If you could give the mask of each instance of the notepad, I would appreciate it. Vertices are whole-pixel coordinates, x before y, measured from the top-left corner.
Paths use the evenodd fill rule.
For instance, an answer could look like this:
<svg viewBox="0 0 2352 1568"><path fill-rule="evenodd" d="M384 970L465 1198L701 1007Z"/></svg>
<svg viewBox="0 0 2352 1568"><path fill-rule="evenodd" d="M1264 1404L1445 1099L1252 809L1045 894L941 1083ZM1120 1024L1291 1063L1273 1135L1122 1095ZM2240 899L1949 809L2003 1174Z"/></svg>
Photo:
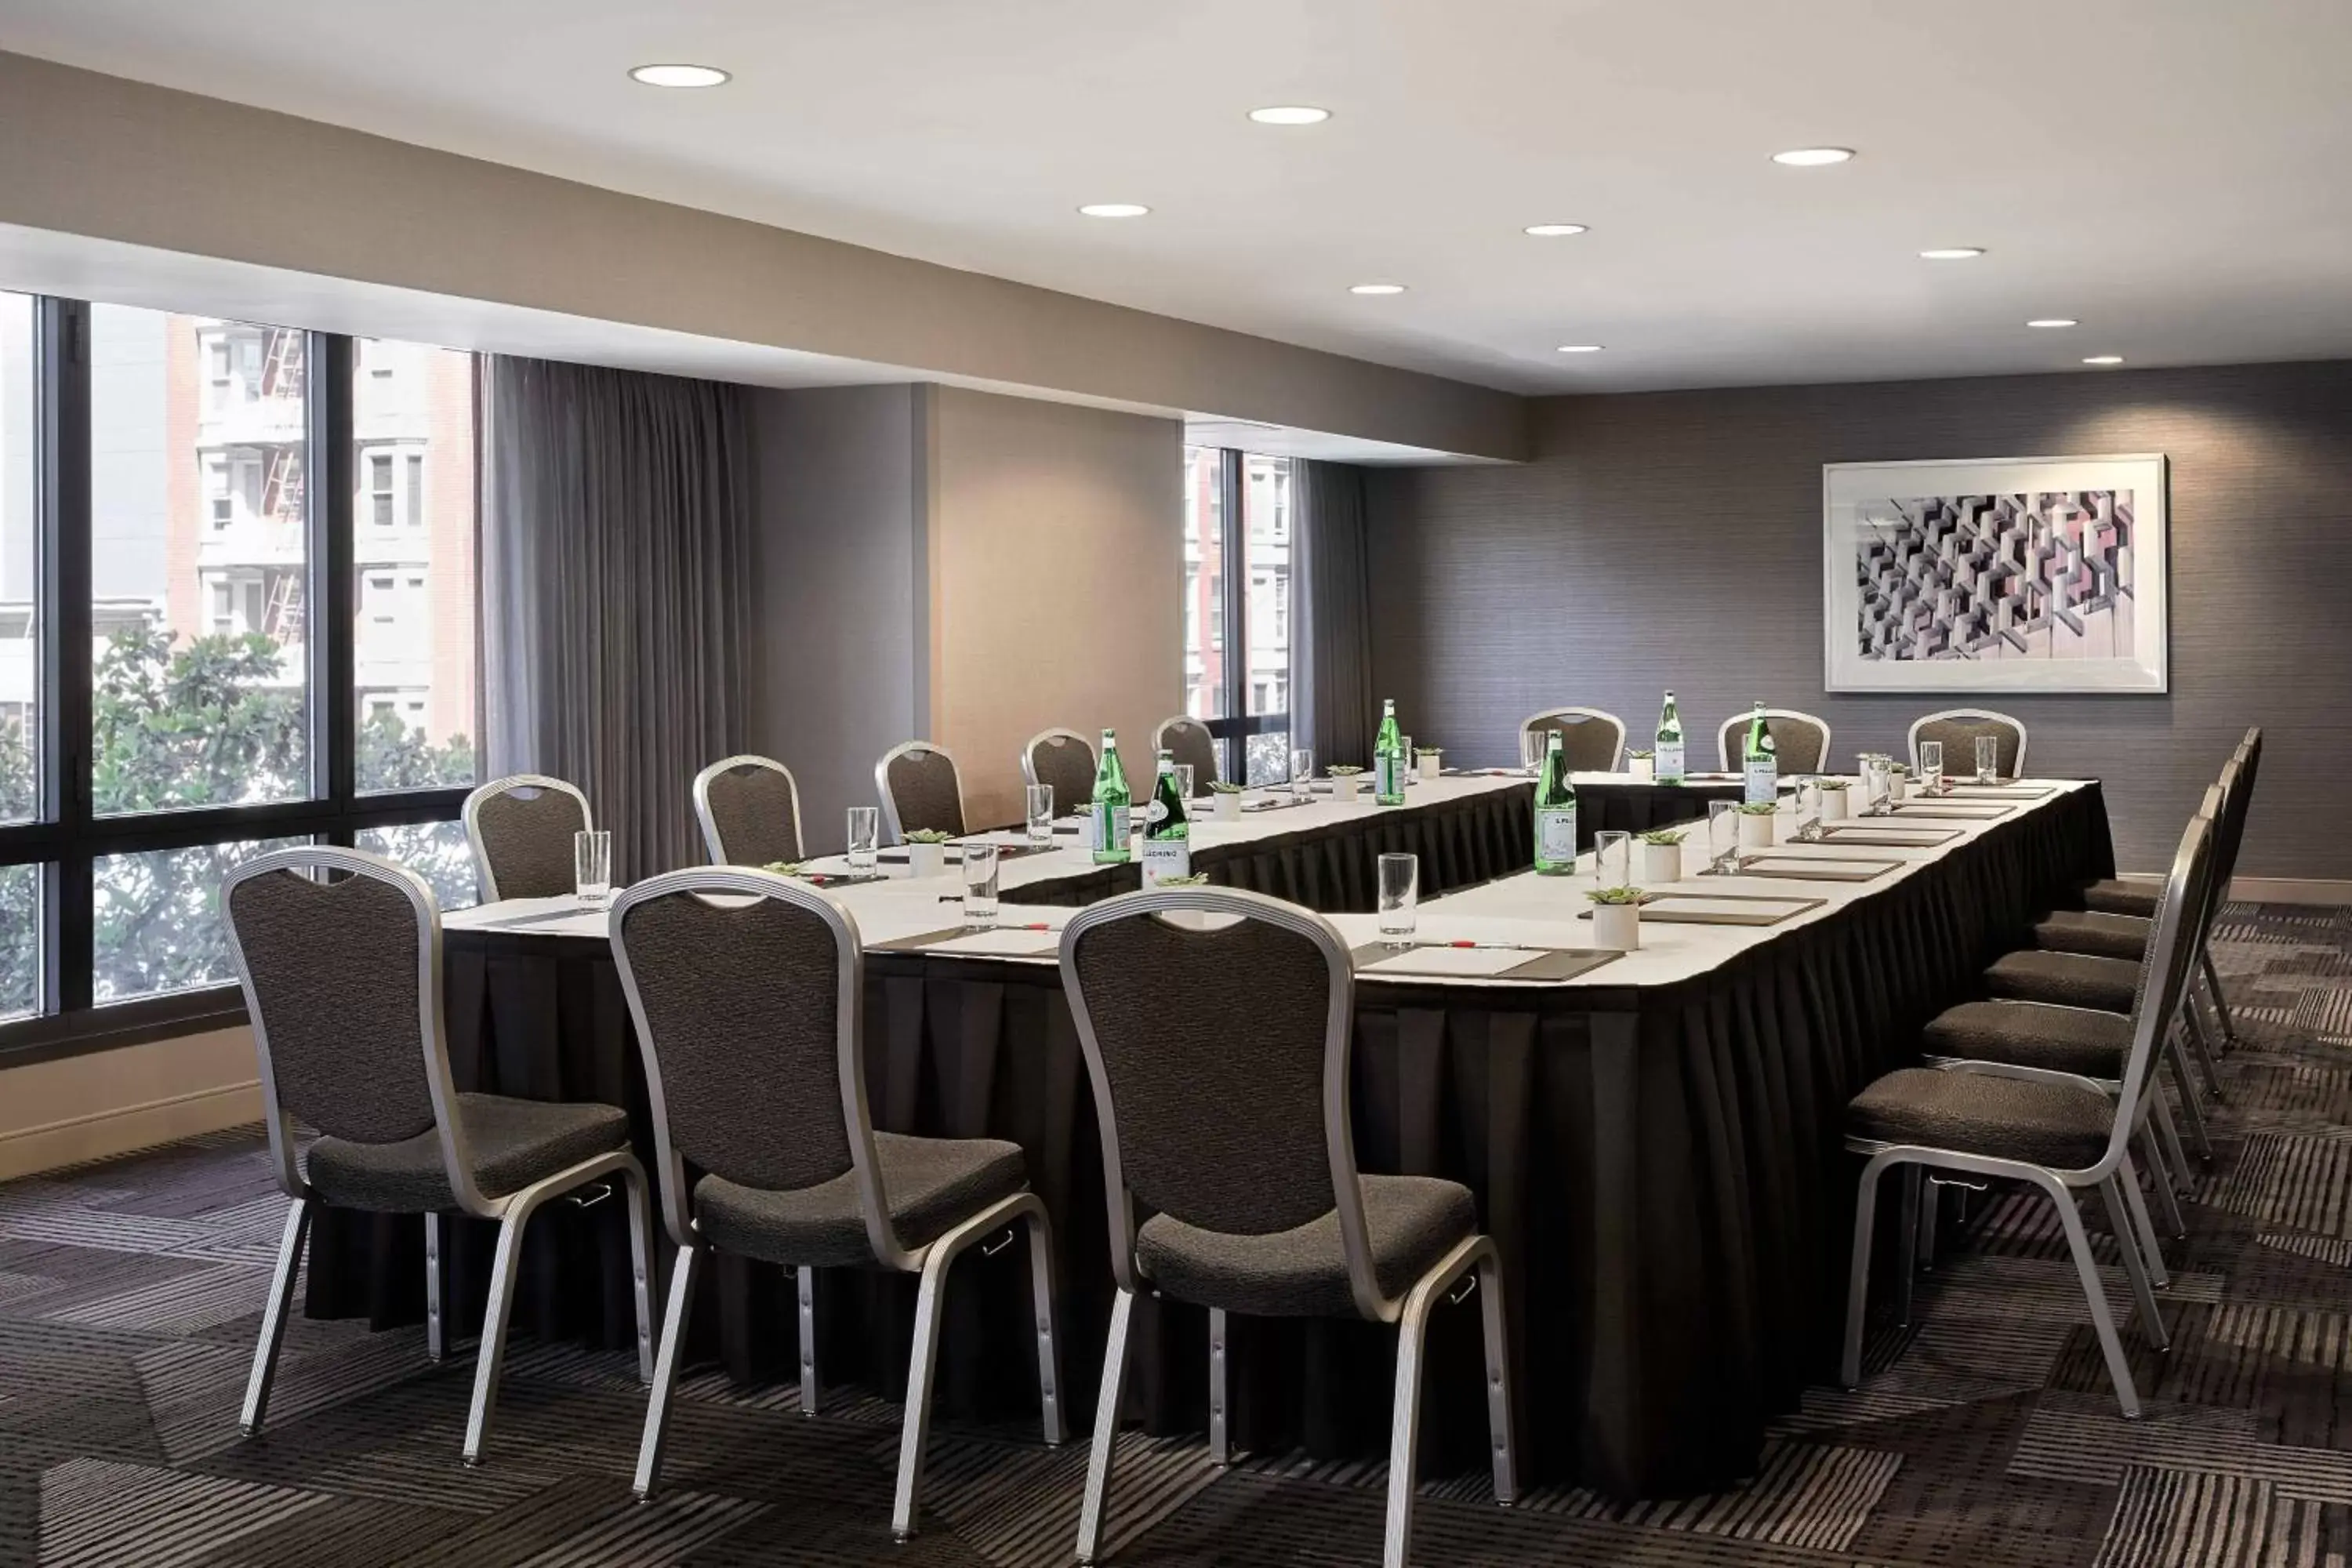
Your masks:
<svg viewBox="0 0 2352 1568"><path fill-rule="evenodd" d="M1697 923L1770 924L1817 906L1819 900L1730 897L1668 894L1644 903L1642 912L1643 920Z"/></svg>
<svg viewBox="0 0 2352 1568"><path fill-rule="evenodd" d="M923 951L930 953L964 956L1049 956L1057 952L1061 939L1059 931L1016 929L996 929L976 931L926 945Z"/></svg>
<svg viewBox="0 0 2352 1568"><path fill-rule="evenodd" d="M1540 954L1521 948L1462 948L1447 946L1422 946L1360 966L1361 972L1389 975L1412 974L1455 978L1495 977L1528 962Z"/></svg>
<svg viewBox="0 0 2352 1568"><path fill-rule="evenodd" d="M1790 854L1760 854L1740 862L1739 875L1829 881L1866 881L1899 868L1904 862L1889 860L1813 857Z"/></svg>

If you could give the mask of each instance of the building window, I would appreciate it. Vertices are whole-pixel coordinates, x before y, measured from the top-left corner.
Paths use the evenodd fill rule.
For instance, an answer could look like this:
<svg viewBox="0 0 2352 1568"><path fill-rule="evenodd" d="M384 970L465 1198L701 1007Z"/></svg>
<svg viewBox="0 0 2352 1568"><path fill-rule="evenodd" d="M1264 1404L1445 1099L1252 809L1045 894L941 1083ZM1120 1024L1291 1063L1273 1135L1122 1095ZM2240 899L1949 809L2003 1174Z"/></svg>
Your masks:
<svg viewBox="0 0 2352 1568"><path fill-rule="evenodd" d="M1279 781L1288 773L1289 461L1225 448L1187 447L1184 463L1185 658L1188 713L1203 720L1219 742L1224 776L1255 784ZM1225 526L1237 510L1241 527Z"/></svg>
<svg viewBox="0 0 2352 1568"><path fill-rule="evenodd" d="M405 459L405 521L410 529L422 528L424 521L424 456L418 453L411 453Z"/></svg>
<svg viewBox="0 0 2352 1568"><path fill-rule="evenodd" d="M376 527L388 528L394 523L394 458L390 453L377 452L367 455L367 507L373 521Z"/></svg>

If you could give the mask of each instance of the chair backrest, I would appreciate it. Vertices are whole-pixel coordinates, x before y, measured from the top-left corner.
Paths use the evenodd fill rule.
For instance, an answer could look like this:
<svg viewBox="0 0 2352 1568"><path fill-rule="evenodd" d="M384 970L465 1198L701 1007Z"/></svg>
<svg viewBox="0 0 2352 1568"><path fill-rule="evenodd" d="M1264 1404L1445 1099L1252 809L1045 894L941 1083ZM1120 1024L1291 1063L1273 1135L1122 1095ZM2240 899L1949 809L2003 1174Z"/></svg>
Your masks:
<svg viewBox="0 0 2352 1568"><path fill-rule="evenodd" d="M1908 735L1910 765L1916 774L1920 769L1920 742L1935 741L1944 747L1944 769L1947 778L1965 779L1973 775L1975 765L1975 742L1979 737L1990 736L1996 742L1999 776L2008 780L2022 776L2028 738L2025 724L2013 717L1989 710L1963 708L1927 714L1912 723Z"/></svg>
<svg viewBox="0 0 2352 1568"><path fill-rule="evenodd" d="M634 885L615 900L610 923L612 947L630 1008L647 1084L666 1223L679 1246L692 1242L685 1162L731 1183L766 1191L803 1190L853 1172L865 1224L877 1259L900 1267L904 1258L885 1204L876 1164L861 1054L862 945L853 918L839 904L807 885L762 870L729 867L677 870Z"/></svg>
<svg viewBox="0 0 2352 1568"><path fill-rule="evenodd" d="M574 834L593 828L593 817L584 793L569 783L541 774L515 774L482 784L466 797L462 816L483 901L568 895L577 888Z"/></svg>
<svg viewBox="0 0 2352 1568"><path fill-rule="evenodd" d="M1090 802L1098 758L1092 742L1076 731L1065 729L1048 729L1031 738L1022 751L1022 770L1026 784L1052 786L1056 815L1066 816L1082 812Z"/></svg>
<svg viewBox="0 0 2352 1568"><path fill-rule="evenodd" d="M2145 1097L2156 1091L2150 1067L2156 1051L2180 1015L2198 950L2198 922L2208 895L2215 834L2213 816L2201 810L2186 827L2154 913L2150 940L2141 966L2132 1010L2132 1041L2117 1100L2117 1116L2100 1167L2112 1172L2123 1158ZM2208 806L2217 804L2209 791Z"/></svg>
<svg viewBox="0 0 2352 1568"><path fill-rule="evenodd" d="M2216 912L2228 899L2246 822L2252 805L2262 750L2262 733L2258 728L2250 730L2224 772L2226 805L2218 822L2211 902Z"/></svg>
<svg viewBox="0 0 2352 1568"><path fill-rule="evenodd" d="M1520 733L1556 731L1562 734L1562 748L1570 771L1612 773L1621 770L1626 727L1621 718L1601 710L1581 707L1562 707L1534 713L1521 722Z"/></svg>
<svg viewBox="0 0 2352 1568"><path fill-rule="evenodd" d="M455 1100L443 1026L439 911L425 880L379 855L327 847L299 847L268 853L237 866L224 881L222 895L233 960L254 1035L268 1136L281 1186L291 1195L302 1195L290 1119L298 1119L331 1137L365 1145L401 1142L439 1128L446 1170L460 1203L478 1206Z"/></svg>
<svg viewBox="0 0 2352 1568"><path fill-rule="evenodd" d="M876 766L876 779L884 827L891 843L903 842L907 834L918 831L939 831L961 837L967 830L960 773L952 755L943 749L924 741L907 742L885 753Z"/></svg>
<svg viewBox="0 0 2352 1568"><path fill-rule="evenodd" d="M711 864L761 867L778 861L794 862L803 858L804 847L796 781L782 763L746 753L712 763L697 775L693 787L694 806Z"/></svg>
<svg viewBox="0 0 2352 1568"><path fill-rule="evenodd" d="M1191 765L1194 769L1193 797L1212 795L1212 786L1220 777L1215 740L1202 721L1187 716L1181 715L1163 721L1154 731L1154 752L1164 748L1171 752L1176 763Z"/></svg>
<svg viewBox="0 0 2352 1568"><path fill-rule="evenodd" d="M1830 754L1832 730L1825 719L1794 710L1766 709L1766 727L1774 743L1780 771L1789 774L1822 773L1826 770ZM1745 735L1753 717L1752 710L1736 715L1723 722L1718 731L1719 768L1726 772L1737 771L1744 760L1744 755L1735 752L1735 744L1744 748Z"/></svg>
<svg viewBox="0 0 2352 1568"><path fill-rule="evenodd" d="M1264 1235L1294 1228L1336 1210L1356 1306L1370 1319L1392 1313L1373 1276L1352 1142L1349 1071L1354 973L1349 946L1321 915L1259 895L1213 889L1165 889L1118 897L1086 908L1069 921L1061 943L1061 971L1092 1081L1103 1146L1114 1273L1123 1289L1138 1289L1133 1200L1196 1228L1230 1235ZM1205 926L1165 918L1187 913L1212 917Z"/></svg>

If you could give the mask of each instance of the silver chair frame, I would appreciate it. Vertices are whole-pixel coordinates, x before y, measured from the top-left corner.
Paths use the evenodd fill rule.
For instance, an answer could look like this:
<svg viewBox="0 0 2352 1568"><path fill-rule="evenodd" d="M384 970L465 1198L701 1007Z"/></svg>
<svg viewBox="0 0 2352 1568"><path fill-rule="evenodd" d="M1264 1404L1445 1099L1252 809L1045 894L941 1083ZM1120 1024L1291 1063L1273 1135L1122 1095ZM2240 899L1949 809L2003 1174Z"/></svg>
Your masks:
<svg viewBox="0 0 2352 1568"><path fill-rule="evenodd" d="M1625 722L1617 715L1596 708L1573 706L1548 709L1528 716L1518 725L1518 732L1522 737L1547 720L1573 718L1584 721L1604 723L1615 731L1616 739L1612 749L1610 768L1601 771L1612 773L1622 771L1628 731Z"/></svg>
<svg viewBox="0 0 2352 1568"><path fill-rule="evenodd" d="M1819 754L1809 766L1796 766L1791 759L1779 759L1784 774L1827 773L1832 752L1832 728L1828 721L1816 715L1798 710L1768 707L1764 711L1767 719L1782 718L1801 721L1818 728L1822 736ZM1730 772L1735 769L1731 741L1732 734L1741 727L1753 721L1754 712L1751 709L1726 720L1718 728L1718 763L1720 771Z"/></svg>
<svg viewBox="0 0 2352 1568"><path fill-rule="evenodd" d="M270 852L239 865L224 881L221 899L226 910L236 888L249 879L280 871L347 873L383 882L404 893L415 913L423 1061L446 1177L460 1214L499 1224L463 1454L468 1467L480 1462L492 1420L524 1231L532 1215L549 1201L617 1173L626 1188L641 1381L653 1377L649 1195L646 1172L625 1149L600 1154L499 1198L479 1190L449 1064L444 1015L442 933L437 903L424 879L383 857L353 849L301 846ZM250 1018L273 1173L290 1203L240 1419L243 1434L255 1436L263 1426L307 1232L318 1199L299 1170L291 1120L279 1103L267 1025L234 919L227 921L232 959ZM427 1358L438 1363L446 1355L446 1330L441 1273L440 1215L426 1215Z"/></svg>
<svg viewBox="0 0 2352 1568"><path fill-rule="evenodd" d="M692 792L695 812L710 861L715 865L732 864L726 854L721 835L709 800L711 781L741 766L763 768L781 775L787 784L792 804L793 837L801 857L807 855L807 840L803 829L801 805L795 776L779 761L754 754L737 754L709 764L695 776Z"/></svg>
<svg viewBox="0 0 2352 1568"><path fill-rule="evenodd" d="M2026 725L2012 715L1990 710L1965 707L1942 710L1924 715L1913 721L1906 734L1910 763L1915 777L1919 772L1919 732L1927 724L1940 721L1987 721L2000 723L2013 729L2017 737L2017 752L2007 777L2013 779L2023 778L2029 737ZM1948 778L1957 776L1950 759L1947 759L1946 774ZM1974 761L1973 756L1969 761L1968 773L1973 777Z"/></svg>
<svg viewBox="0 0 2352 1568"><path fill-rule="evenodd" d="M1099 754L1093 741L1078 731L1066 728L1053 727L1040 731L1027 740L1022 747L1020 763L1024 786L1035 786L1043 782L1037 775L1034 758L1037 748L1050 739L1058 737L1075 741L1084 746L1090 760L1098 767ZM1066 816L1079 808L1082 803L1058 801L1055 802L1057 814Z"/></svg>
<svg viewBox="0 0 2352 1568"><path fill-rule="evenodd" d="M900 756L919 752L934 752L947 759L955 773L959 807L967 832L971 831L971 815L967 799L963 792L961 767L951 752L943 747L926 741L917 740L900 743L886 752L875 765L875 776L882 823L892 845L903 844L904 840L900 816L888 779L889 764Z"/></svg>
<svg viewBox="0 0 2352 1568"><path fill-rule="evenodd" d="M1177 714L1162 721L1154 729L1152 742L1155 756L1159 750L1171 749L1167 736L1171 731L1181 726L1189 726L1202 730L1211 742L1210 750L1213 758L1216 756L1215 736L1209 731L1205 722L1188 714ZM1213 780L1195 779L1196 792L1194 798L1201 798L1212 793L1210 786Z"/></svg>
<svg viewBox="0 0 2352 1568"><path fill-rule="evenodd" d="M1382 1561L1387 1568L1403 1568L1409 1558L1418 1448L1422 1366L1428 1315L1440 1299L1467 1275L1481 1298L1494 1488L1498 1503L1507 1506L1517 1497L1517 1460L1512 1416L1508 1343L1498 1255L1491 1237L1475 1233L1454 1247L1400 1298L1385 1296L1374 1273L1352 1135L1350 1067L1352 1047L1354 970L1350 949L1328 920L1305 909L1251 892L1184 887L1129 894L1087 907L1067 921L1059 951L1062 980L1088 1068L1102 1144L1116 1292L1078 1529L1077 1560L1090 1565L1101 1558L1113 1456L1129 1361L1134 1304L1152 1286L1136 1261L1133 1198L1124 1183L1119 1138L1105 1062L1076 967L1076 946L1087 931L1115 921L1182 911L1260 921L1305 936L1324 954L1330 978L1323 1069L1323 1116L1331 1181L1351 1296L1360 1317L1400 1328ZM1211 1311L1211 1453L1215 1464L1227 1462L1225 1313Z"/></svg>
<svg viewBox="0 0 2352 1568"><path fill-rule="evenodd" d="M501 897L478 822L480 806L496 796L528 788L557 792L571 796L578 803L582 815L582 830L593 830L593 814L584 792L567 781L535 773L511 774L479 785L466 797L461 812L464 828L476 869L481 903L498 902Z"/></svg>
<svg viewBox="0 0 2352 1568"><path fill-rule="evenodd" d="M663 1222L677 1250L633 1489L641 1500L653 1496L662 1465L686 1326L708 1247L694 1219L683 1159L671 1138L657 1040L647 1018L627 945L627 914L639 904L673 895L765 898L793 905L824 921L836 945L836 1067L856 1191L873 1258L883 1268L920 1277L893 1512L893 1534L902 1542L916 1533L946 1279L957 1257L1019 1224L1027 1233L1045 1441L1052 1446L1065 1442L1051 1221L1039 1196L1026 1190L999 1200L921 1247L905 1247L890 1215L876 1157L863 1056L863 945L855 920L845 907L814 888L766 871L739 868L705 868L674 871L634 885L615 900L610 921L611 942L646 1068ZM816 1415L819 1393L814 1346L815 1269L797 1268L803 1415Z"/></svg>

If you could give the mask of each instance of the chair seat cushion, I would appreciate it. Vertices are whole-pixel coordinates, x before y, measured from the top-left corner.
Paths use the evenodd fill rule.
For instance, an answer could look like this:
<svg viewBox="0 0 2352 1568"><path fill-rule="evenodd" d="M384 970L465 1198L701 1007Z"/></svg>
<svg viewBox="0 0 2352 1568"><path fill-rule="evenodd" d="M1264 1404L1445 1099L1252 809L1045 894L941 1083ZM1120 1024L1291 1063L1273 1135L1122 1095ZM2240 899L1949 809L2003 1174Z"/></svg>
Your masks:
<svg viewBox="0 0 2352 1568"><path fill-rule="evenodd" d="M2161 884L2151 882L2132 882L2110 879L2091 883L2083 889L2083 898L2087 908L2092 910L2148 918L2154 917L2161 890Z"/></svg>
<svg viewBox="0 0 2352 1568"><path fill-rule="evenodd" d="M2136 963L2142 960L2152 931L2152 921L2147 918L2094 910L2053 912L2035 926L2035 945L2048 951L2080 953L2130 961Z"/></svg>
<svg viewBox="0 0 2352 1568"><path fill-rule="evenodd" d="M1849 1135L1870 1142L1911 1145L2023 1162L2055 1170L2079 1170L2095 1163L2108 1146L2113 1107L2105 1095L2092 1089L1931 1068L1906 1068L1881 1077L1849 1104Z"/></svg>
<svg viewBox="0 0 2352 1568"><path fill-rule="evenodd" d="M601 1154L629 1147L627 1115L618 1108L596 1102L557 1103L462 1092L456 1106L479 1189L486 1197L501 1197ZM308 1150L306 1178L320 1198L334 1205L383 1213L436 1213L456 1207L436 1130L392 1143L368 1143L321 1136Z"/></svg>
<svg viewBox="0 0 2352 1568"><path fill-rule="evenodd" d="M852 1172L826 1182L800 1189L772 1190L742 1185L712 1174L703 1176L692 1191L696 1224L706 1239L732 1253L783 1266L837 1267L875 1263ZM1026 1169L1019 1145L996 1140L935 1139L877 1131L873 1138L883 1193L901 1245L910 1249L927 1245L990 1205L1024 1189Z"/></svg>
<svg viewBox="0 0 2352 1568"><path fill-rule="evenodd" d="M1929 1023L1923 1034L1922 1047L1927 1056L2039 1068L2105 1079L2120 1079L2131 1040L2132 1022L2126 1014L2027 1001L1999 1000L1967 1003L1946 1011Z"/></svg>
<svg viewBox="0 0 2352 1568"><path fill-rule="evenodd" d="M2134 1005L2142 967L2136 962L2075 953L2023 949L2002 957L1985 972L1988 987L1995 997L2033 1001L2128 1014Z"/></svg>
<svg viewBox="0 0 2352 1568"><path fill-rule="evenodd" d="M1179 1300L1260 1317L1356 1316L1336 1209L1295 1228L1257 1236L1201 1229L1162 1214L1147 1220L1138 1232L1136 1256L1144 1272L1163 1293ZM1477 1229L1475 1205L1466 1186L1428 1177L1365 1175L1360 1180L1375 1278L1383 1294L1395 1299L1409 1290L1444 1254Z"/></svg>

